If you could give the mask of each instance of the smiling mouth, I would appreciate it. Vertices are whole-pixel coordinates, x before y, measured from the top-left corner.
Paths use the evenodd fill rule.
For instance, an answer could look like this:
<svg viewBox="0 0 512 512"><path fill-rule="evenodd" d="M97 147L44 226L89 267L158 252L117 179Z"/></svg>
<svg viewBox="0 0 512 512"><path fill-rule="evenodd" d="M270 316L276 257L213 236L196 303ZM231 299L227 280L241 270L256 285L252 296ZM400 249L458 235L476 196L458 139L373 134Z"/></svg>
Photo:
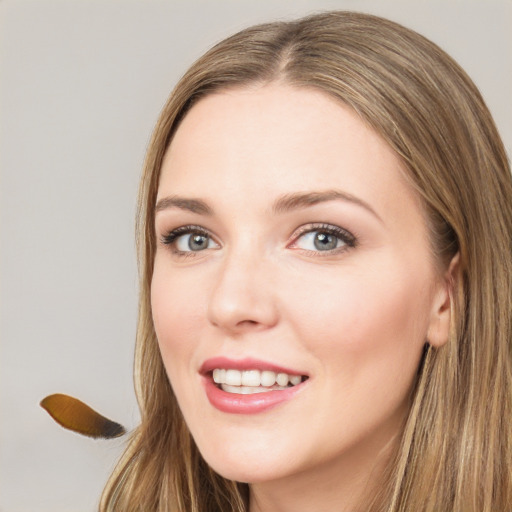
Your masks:
<svg viewBox="0 0 512 512"><path fill-rule="evenodd" d="M256 369L248 370L244 370L215 368L211 373L212 378L217 387L228 393L241 394L246 394L263 393L273 391L285 390L295 386L305 381L308 377L304 375L297 375L267 370L260 371Z"/></svg>

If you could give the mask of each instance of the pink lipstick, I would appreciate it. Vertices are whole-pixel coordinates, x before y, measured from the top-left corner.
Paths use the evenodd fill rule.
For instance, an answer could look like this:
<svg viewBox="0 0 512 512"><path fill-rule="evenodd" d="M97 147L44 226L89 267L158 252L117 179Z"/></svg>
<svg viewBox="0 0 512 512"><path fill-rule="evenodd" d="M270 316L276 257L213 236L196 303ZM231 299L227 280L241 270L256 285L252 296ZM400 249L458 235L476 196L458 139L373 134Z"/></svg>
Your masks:
<svg viewBox="0 0 512 512"><path fill-rule="evenodd" d="M237 414L252 414L265 411L290 400L303 389L308 376L302 372L263 361L250 358L235 360L222 357L217 357L205 361L200 369L207 398L214 407L223 412Z"/></svg>

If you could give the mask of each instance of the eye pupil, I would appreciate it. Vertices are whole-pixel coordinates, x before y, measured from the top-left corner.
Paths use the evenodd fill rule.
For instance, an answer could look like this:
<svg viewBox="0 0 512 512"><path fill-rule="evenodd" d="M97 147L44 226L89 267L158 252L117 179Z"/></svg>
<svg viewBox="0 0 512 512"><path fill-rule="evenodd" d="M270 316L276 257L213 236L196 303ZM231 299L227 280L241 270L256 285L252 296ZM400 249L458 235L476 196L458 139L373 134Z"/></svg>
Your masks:
<svg viewBox="0 0 512 512"><path fill-rule="evenodd" d="M188 245L190 250L193 251L198 251L203 249L207 247L208 245L208 238L206 235L200 234L190 235Z"/></svg>
<svg viewBox="0 0 512 512"><path fill-rule="evenodd" d="M315 248L321 251L324 250L330 250L336 248L337 244L337 237L333 235L326 233L320 232L315 235L314 242Z"/></svg>

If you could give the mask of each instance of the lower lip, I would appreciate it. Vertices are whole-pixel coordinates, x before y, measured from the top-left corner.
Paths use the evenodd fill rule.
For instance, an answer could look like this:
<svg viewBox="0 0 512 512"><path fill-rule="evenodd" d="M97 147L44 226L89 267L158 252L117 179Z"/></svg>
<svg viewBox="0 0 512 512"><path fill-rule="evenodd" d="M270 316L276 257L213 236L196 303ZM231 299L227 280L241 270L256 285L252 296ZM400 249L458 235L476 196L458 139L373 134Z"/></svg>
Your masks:
<svg viewBox="0 0 512 512"><path fill-rule="evenodd" d="M267 392L250 394L238 394L225 392L217 386L210 377L204 377L204 383L207 397L212 406L223 412L235 414L256 414L270 409L290 400L302 389L305 382L288 388L284 390L272 390Z"/></svg>

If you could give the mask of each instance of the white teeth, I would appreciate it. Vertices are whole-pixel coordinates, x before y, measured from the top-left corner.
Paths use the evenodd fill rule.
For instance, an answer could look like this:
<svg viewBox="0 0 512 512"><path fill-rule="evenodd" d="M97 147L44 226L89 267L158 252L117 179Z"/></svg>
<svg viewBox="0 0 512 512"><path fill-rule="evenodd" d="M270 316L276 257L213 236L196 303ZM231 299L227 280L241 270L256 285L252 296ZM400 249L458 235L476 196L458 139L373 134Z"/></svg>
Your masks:
<svg viewBox="0 0 512 512"><path fill-rule="evenodd" d="M229 385L236 386L240 386L242 383L242 374L241 372L237 370L230 369L226 371L225 379L224 383Z"/></svg>
<svg viewBox="0 0 512 512"><path fill-rule="evenodd" d="M276 379L276 375L275 372L269 371L262 371L261 374L260 381L262 386L269 387L275 384Z"/></svg>
<svg viewBox="0 0 512 512"><path fill-rule="evenodd" d="M276 381L279 386L287 386L288 382L289 379L287 374L285 373L279 373L278 375L277 373Z"/></svg>
<svg viewBox="0 0 512 512"><path fill-rule="evenodd" d="M272 386L270 389L266 387L259 386L255 387L251 386L231 386L227 384L221 384L221 389L229 393L242 394L254 394L267 392L270 390L284 390L289 387L276 386Z"/></svg>
<svg viewBox="0 0 512 512"><path fill-rule="evenodd" d="M300 384L302 380L301 376L297 375L293 375L295 376L290 376L289 380L292 385L296 385Z"/></svg>
<svg viewBox="0 0 512 512"><path fill-rule="evenodd" d="M224 369L216 369L214 370L213 371L213 379L215 383L220 383L225 382L226 374L226 370Z"/></svg>
<svg viewBox="0 0 512 512"><path fill-rule="evenodd" d="M302 377L299 375L292 375L282 372L278 373L267 370L262 371L256 370L247 370L241 371L233 369L214 369L212 373L213 379L216 384L220 384L222 388L236 387L239 393L260 392L268 390L267 388L273 387L273 389L284 389L290 385L294 386L302 383ZM250 390L242 390L242 388L250 388ZM254 388L258 388L257 392Z"/></svg>
<svg viewBox="0 0 512 512"><path fill-rule="evenodd" d="M242 373L241 382L242 386L260 386L260 372L257 370L251 370L247 371L243 371Z"/></svg>

